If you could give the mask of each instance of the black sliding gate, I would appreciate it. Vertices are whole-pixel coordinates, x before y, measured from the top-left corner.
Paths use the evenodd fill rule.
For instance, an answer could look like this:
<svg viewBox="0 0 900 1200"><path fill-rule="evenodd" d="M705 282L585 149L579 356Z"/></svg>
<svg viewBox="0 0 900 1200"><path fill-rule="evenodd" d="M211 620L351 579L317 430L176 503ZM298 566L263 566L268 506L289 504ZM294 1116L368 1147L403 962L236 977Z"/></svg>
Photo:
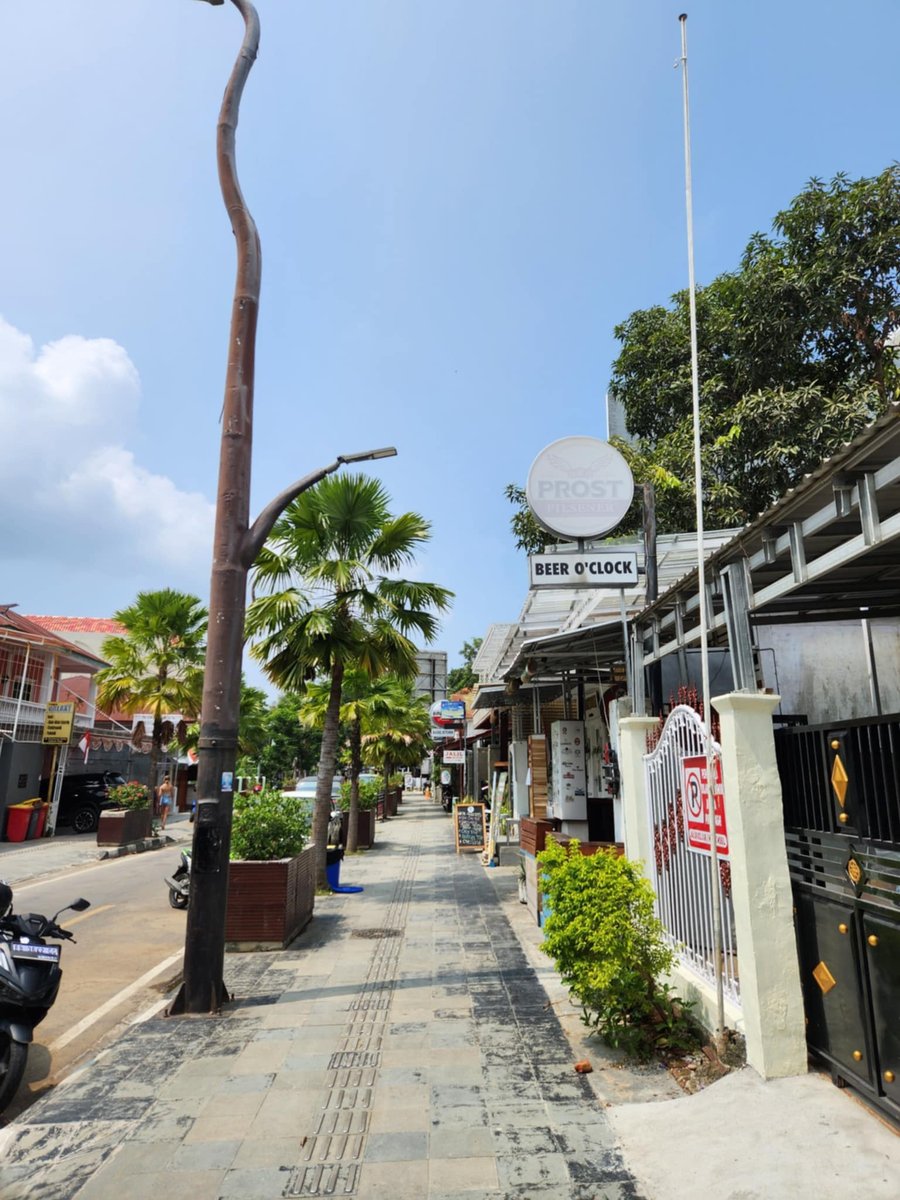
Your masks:
<svg viewBox="0 0 900 1200"><path fill-rule="evenodd" d="M817 726L796 725L775 730L775 742L782 785L787 851L794 898L796 928L810 1052L829 1065L835 1083L848 1082L895 1119L900 1118L900 713L891 716Z"/></svg>

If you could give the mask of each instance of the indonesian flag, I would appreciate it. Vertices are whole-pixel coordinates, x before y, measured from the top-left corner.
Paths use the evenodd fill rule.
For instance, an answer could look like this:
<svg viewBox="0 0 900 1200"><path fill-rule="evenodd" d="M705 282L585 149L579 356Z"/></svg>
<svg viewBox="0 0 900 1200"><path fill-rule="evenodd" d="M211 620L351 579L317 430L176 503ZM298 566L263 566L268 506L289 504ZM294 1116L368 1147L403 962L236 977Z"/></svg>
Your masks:
<svg viewBox="0 0 900 1200"><path fill-rule="evenodd" d="M78 744L79 749L82 750L84 762L87 763L91 744L91 732L86 732Z"/></svg>

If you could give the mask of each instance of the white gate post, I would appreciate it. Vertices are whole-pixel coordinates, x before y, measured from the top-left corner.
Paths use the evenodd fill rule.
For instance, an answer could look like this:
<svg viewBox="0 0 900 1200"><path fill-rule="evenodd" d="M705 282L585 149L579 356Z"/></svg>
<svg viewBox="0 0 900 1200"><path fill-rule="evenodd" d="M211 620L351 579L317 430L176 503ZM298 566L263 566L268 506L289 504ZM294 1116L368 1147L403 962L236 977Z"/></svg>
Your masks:
<svg viewBox="0 0 900 1200"><path fill-rule="evenodd" d="M781 700L778 696L744 693L733 693L711 699L720 716L723 784L731 867L731 883L748 1062L765 1079L806 1073L808 1068L803 1004L793 920L793 902L786 855L780 779L776 761L771 714Z"/></svg>
<svg viewBox="0 0 900 1200"><path fill-rule="evenodd" d="M622 792L624 835L626 854L629 858L641 860L647 865L651 862L653 850L646 793L645 769L643 760L646 753L646 739L648 732L660 727L657 718L642 716L632 716L620 719L618 727L620 772ZM653 877L648 868L648 879Z"/></svg>

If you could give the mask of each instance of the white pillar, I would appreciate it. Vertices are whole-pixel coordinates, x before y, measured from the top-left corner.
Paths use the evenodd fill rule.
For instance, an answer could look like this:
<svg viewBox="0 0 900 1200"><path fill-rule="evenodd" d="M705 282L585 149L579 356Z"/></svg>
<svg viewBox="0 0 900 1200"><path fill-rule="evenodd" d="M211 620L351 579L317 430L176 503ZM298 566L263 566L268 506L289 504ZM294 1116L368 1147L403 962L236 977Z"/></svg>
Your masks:
<svg viewBox="0 0 900 1200"><path fill-rule="evenodd" d="M652 850L643 758L646 753L646 740L648 732L659 727L657 718L641 716L631 716L620 719L618 725L619 761L622 795L625 847L627 857L647 863L651 862Z"/></svg>
<svg viewBox="0 0 900 1200"><path fill-rule="evenodd" d="M793 921L793 902L786 855L780 779L776 762L771 714L780 702L780 696L745 693L733 693L711 699L720 716L723 782L737 948L748 1063L765 1079L807 1073L804 1013Z"/></svg>

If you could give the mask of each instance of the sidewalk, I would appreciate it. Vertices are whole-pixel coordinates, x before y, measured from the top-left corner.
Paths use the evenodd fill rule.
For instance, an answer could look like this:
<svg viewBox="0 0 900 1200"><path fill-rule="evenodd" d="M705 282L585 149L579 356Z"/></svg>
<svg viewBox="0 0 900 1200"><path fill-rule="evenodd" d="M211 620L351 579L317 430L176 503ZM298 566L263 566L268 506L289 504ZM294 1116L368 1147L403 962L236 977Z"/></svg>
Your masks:
<svg viewBox="0 0 900 1200"><path fill-rule="evenodd" d="M0 878L14 887L57 874L69 868L97 863L105 855L111 858L117 852L111 848L106 850L97 846L96 834L77 834L63 827L51 838L45 838L20 843L0 842ZM169 819L165 832L166 842L159 845L191 842L193 829L187 814L176 813Z"/></svg>
<svg viewBox="0 0 900 1200"><path fill-rule="evenodd" d="M343 863L344 880L365 885L365 894L317 898L315 920L291 951L227 956L226 981L236 998L221 1017L155 1018L126 1032L117 1044L0 1133L0 1195L5 1200L98 1200L151 1197L169 1200L349 1196L364 1200L688 1200L788 1200L812 1191L819 1200L844 1200L849 1192L885 1199L900 1195L900 1139L818 1075L764 1085L746 1070L693 1097L682 1097L665 1071L627 1069L585 1039L551 970L535 949L539 936L514 898L516 869L485 870L475 856L455 855L450 823L439 807L412 796L378 833L380 848ZM571 1065L587 1048L595 1074L578 1076Z"/></svg>

